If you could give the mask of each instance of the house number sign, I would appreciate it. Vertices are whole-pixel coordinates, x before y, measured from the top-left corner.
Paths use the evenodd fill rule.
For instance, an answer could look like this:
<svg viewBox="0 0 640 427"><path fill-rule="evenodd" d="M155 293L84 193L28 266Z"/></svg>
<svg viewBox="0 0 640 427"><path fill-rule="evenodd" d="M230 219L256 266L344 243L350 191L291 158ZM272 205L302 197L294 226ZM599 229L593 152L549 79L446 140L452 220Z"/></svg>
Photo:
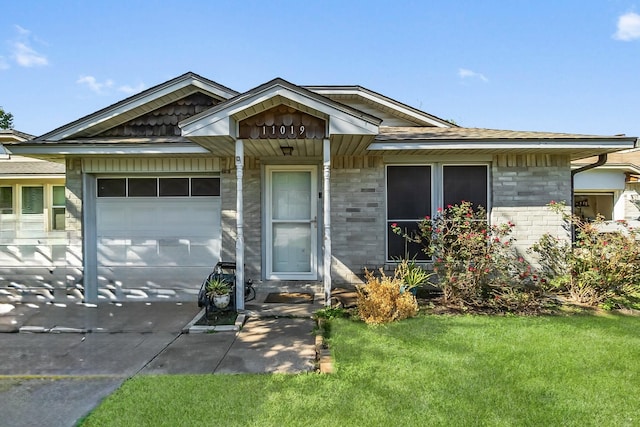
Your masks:
<svg viewBox="0 0 640 427"><path fill-rule="evenodd" d="M239 136L243 139L323 139L326 133L324 120L306 113L299 111L287 106L282 105L270 109L256 115L243 120L239 124Z"/></svg>

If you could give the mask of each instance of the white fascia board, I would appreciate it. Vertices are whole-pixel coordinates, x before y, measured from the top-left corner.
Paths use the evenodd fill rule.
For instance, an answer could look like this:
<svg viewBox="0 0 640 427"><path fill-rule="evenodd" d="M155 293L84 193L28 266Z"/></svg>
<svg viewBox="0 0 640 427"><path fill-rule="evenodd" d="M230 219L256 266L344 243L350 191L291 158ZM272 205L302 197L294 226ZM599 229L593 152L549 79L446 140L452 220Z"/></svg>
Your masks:
<svg viewBox="0 0 640 427"><path fill-rule="evenodd" d="M459 141L445 141L429 142L425 141L415 142L374 142L367 148L370 150L386 150L390 151L399 150L419 150L450 149L462 150L467 149L486 149L490 150L501 149L592 149L620 150L633 148L633 142L629 143L622 143L619 141L582 141L578 142L538 141L526 141L505 143L484 141Z"/></svg>
<svg viewBox="0 0 640 427"><path fill-rule="evenodd" d="M623 172L628 172L640 175L640 166L630 163L625 164L607 164L599 166L591 170L606 170L611 171L611 170L615 171L617 170ZM572 162L571 169L578 169L589 164L587 163L576 163Z"/></svg>
<svg viewBox="0 0 640 427"><path fill-rule="evenodd" d="M235 121L226 114L217 113L210 116L205 116L194 122L181 126L182 132L182 136L188 138L202 136L230 136L235 137L236 131Z"/></svg>
<svg viewBox="0 0 640 427"><path fill-rule="evenodd" d="M354 89L339 89L335 90L327 89L322 90L311 90L314 92L323 95L329 95L333 94L340 95L355 95L373 102L411 117L423 122L428 123L436 127L452 127L446 125L441 122L419 113L400 104L392 102L368 92Z"/></svg>
<svg viewBox="0 0 640 427"><path fill-rule="evenodd" d="M140 155L163 154L210 154L210 151L197 144L136 144L126 145L122 144L114 145L108 145L104 144L96 145L81 144L76 145L54 144L43 144L41 145L36 145L16 147L12 150L14 154L37 155L49 154L54 155Z"/></svg>

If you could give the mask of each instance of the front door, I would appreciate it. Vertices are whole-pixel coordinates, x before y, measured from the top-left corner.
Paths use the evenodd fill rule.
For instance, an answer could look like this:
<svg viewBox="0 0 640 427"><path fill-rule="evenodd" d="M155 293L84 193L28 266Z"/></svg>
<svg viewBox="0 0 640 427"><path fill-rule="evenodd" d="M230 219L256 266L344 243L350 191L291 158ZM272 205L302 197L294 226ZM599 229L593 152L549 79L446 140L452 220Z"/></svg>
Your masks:
<svg viewBox="0 0 640 427"><path fill-rule="evenodd" d="M266 261L267 279L274 280L317 280L317 274L317 186L317 171L315 166L267 166L266 171L267 176L266 219Z"/></svg>

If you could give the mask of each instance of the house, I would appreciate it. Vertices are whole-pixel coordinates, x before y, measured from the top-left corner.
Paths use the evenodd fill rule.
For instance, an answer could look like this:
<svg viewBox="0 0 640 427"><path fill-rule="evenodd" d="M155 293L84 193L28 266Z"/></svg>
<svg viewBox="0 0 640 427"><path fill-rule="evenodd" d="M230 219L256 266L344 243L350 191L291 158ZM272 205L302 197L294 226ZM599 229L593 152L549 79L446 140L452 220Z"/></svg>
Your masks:
<svg viewBox="0 0 640 427"><path fill-rule="evenodd" d="M65 203L65 170L64 163L51 162L27 157L12 155L7 151L6 147L31 140L34 136L11 129L0 131L0 143L5 147L0 154L0 277L4 289L0 289L0 295L12 295L39 288L50 296L50 288L64 284L64 274L53 274L57 268L66 266Z"/></svg>
<svg viewBox="0 0 640 427"><path fill-rule="evenodd" d="M606 159L602 159L600 165L576 175L574 189L574 210L576 214L587 219L593 219L599 214L607 221L628 221L635 226L640 225L640 151L636 149L609 154ZM573 170L597 163L598 159L594 158L581 159L572 163Z"/></svg>
<svg viewBox="0 0 640 427"><path fill-rule="evenodd" d="M265 285L294 287L309 282L322 284L327 303L332 286L360 282L363 268L389 265L406 251L403 240L389 231L392 222L410 230L421 217L434 214L439 207L465 200L487 207L492 222L513 221L520 248L528 247L544 233L564 234L559 217L549 215L545 207L551 200L571 200L571 161L635 147L636 137L600 136L464 128L360 86L299 86L278 78L241 93L189 72L40 136L8 147L12 153L66 162L66 287L81 284L86 301L96 301L100 298L193 298L202 280L218 260L236 261L238 281L250 278ZM239 293L239 309L244 307Z"/></svg>

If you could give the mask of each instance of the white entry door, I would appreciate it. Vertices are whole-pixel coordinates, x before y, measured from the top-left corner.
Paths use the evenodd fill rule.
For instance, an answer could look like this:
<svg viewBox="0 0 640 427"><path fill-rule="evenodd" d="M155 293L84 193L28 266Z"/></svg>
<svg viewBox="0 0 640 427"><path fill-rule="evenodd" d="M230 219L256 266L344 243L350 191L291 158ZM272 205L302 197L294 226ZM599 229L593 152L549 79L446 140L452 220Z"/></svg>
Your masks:
<svg viewBox="0 0 640 427"><path fill-rule="evenodd" d="M315 166L268 166L266 170L267 176L266 223L266 256L267 278L273 280L317 280L317 171Z"/></svg>

